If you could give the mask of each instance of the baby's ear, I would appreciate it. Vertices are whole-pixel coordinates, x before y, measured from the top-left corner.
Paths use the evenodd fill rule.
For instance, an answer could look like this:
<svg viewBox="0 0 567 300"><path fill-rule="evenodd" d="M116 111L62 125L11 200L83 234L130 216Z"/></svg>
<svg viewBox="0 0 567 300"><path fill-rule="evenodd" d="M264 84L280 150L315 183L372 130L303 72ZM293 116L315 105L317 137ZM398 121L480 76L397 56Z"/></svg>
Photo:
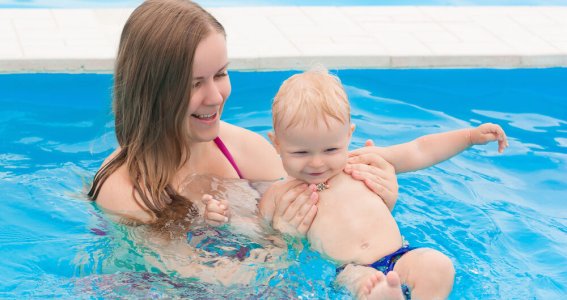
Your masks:
<svg viewBox="0 0 567 300"><path fill-rule="evenodd" d="M350 135L351 137L354 131L355 131L356 125L351 123L350 128Z"/></svg>
<svg viewBox="0 0 567 300"><path fill-rule="evenodd" d="M272 144L276 150L278 154L280 154L279 143L277 139L277 137L275 133L273 132L268 132L268 136Z"/></svg>

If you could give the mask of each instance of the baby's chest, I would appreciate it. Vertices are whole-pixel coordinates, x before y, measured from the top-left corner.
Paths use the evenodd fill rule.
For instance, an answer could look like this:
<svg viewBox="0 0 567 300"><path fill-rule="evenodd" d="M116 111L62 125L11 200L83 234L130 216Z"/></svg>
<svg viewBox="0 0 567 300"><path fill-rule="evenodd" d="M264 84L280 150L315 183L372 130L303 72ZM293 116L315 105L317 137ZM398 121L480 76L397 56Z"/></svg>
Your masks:
<svg viewBox="0 0 567 300"><path fill-rule="evenodd" d="M371 226L389 213L386 207L378 197L362 197L353 197L349 199L328 198L322 197L319 202L317 214L309 230L309 237L326 240L332 240L334 236L340 239L344 239Z"/></svg>

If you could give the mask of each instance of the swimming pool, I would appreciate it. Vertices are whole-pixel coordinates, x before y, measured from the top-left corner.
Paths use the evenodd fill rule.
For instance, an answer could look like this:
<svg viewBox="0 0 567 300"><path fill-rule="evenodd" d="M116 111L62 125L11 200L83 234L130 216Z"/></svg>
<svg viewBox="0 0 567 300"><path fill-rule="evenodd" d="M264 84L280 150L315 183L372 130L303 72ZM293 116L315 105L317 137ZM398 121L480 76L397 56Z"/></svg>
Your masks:
<svg viewBox="0 0 567 300"><path fill-rule="evenodd" d="M399 176L400 196L394 214L402 232L412 245L432 247L446 253L454 262L457 273L451 299L559 299L567 293L567 210L564 203L567 198L567 101L567 68L549 69L483 70L342 70L338 71L351 99L356 130L352 146L357 148L369 137L379 145L388 145L409 140L422 135L489 122L500 123L510 138L510 146L503 155L497 154L496 145L477 146L449 161L425 170ZM91 204L81 200L82 189L115 145L110 104L111 75L103 74L2 74L0 78L0 196L0 258L0 297L11 298L75 297L92 298L130 298L196 297L213 293L219 297L349 298L348 293L332 285L334 268L311 251L293 251L285 258L289 265L251 289L240 286L230 288L200 283L171 274L164 274L147 261L156 254L132 243L133 232L123 226L113 224ZM271 128L270 101L282 80L293 72L231 72L233 92L222 119L264 134Z"/></svg>
<svg viewBox="0 0 567 300"><path fill-rule="evenodd" d="M471 6L484 5L498 6L521 5L541 6L558 5L567 5L567 0L399 0L395 1L381 0L354 0L350 1L338 0L237 0L197 0L196 2L206 7L257 6L364 6L368 5L373 6L377 5L384 6L388 6L399 5L403 6L410 5L424 5L431 6L436 5L447 6ZM144 1L140 0L51 0L5 0L0 2L0 8L85 8L108 7L135 7Z"/></svg>

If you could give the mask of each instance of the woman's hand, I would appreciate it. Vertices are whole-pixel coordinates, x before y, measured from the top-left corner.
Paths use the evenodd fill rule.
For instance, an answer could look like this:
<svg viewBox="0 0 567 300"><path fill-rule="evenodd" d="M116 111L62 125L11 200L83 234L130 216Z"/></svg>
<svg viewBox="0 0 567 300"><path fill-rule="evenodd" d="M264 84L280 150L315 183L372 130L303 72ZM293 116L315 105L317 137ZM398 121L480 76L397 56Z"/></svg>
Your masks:
<svg viewBox="0 0 567 300"><path fill-rule="evenodd" d="M398 185L397 178L394 167L380 156L377 152L372 141L368 140L365 144L365 147L355 150L349 153L349 159L344 171L355 179L364 182L368 188L381 197L391 212L398 198Z"/></svg>
<svg viewBox="0 0 567 300"><path fill-rule="evenodd" d="M314 185L309 186L297 180L292 180L278 185L275 188L275 208L272 220L272 227L277 230L283 233L298 237L305 236L311 225L317 213L317 203L319 198Z"/></svg>
<svg viewBox="0 0 567 300"><path fill-rule="evenodd" d="M228 200L219 200L215 199L210 195L206 194L202 196L202 201L205 205L204 218L206 223L212 226L219 226L224 224L228 222L230 216L230 212L228 206Z"/></svg>

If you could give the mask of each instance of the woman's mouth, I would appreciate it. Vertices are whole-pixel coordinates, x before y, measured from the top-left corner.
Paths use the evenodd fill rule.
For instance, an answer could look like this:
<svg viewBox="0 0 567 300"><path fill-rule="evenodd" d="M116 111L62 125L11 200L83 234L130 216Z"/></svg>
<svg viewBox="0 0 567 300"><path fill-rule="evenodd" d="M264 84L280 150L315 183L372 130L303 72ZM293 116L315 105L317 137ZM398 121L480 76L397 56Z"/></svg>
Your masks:
<svg viewBox="0 0 567 300"><path fill-rule="evenodd" d="M216 118L217 114L217 112L210 114L192 114L191 116L200 120L207 121L214 120Z"/></svg>

